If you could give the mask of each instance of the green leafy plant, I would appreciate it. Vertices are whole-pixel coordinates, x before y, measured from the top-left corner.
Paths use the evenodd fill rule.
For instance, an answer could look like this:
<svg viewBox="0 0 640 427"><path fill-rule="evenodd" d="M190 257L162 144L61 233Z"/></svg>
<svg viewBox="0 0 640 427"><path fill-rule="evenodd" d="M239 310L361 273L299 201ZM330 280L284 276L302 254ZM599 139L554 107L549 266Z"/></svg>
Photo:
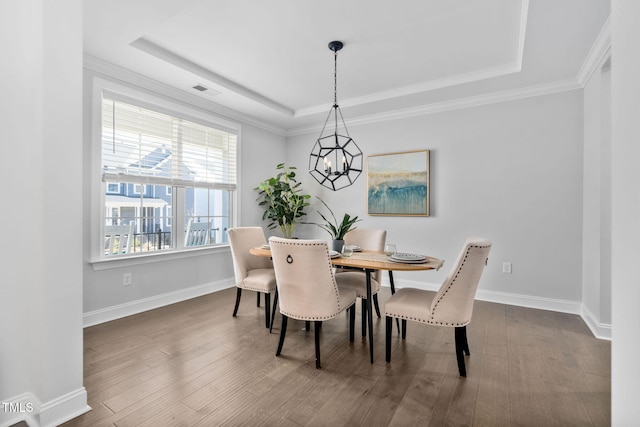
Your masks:
<svg viewBox="0 0 640 427"><path fill-rule="evenodd" d="M333 240L344 240L344 237L350 230L355 229L354 224L359 221L362 221L357 216L353 217L346 213L344 215L341 221L339 222L330 207L321 198L317 197L320 201L327 209L331 215L332 221L320 211L317 212L324 221L324 223L310 223L318 226L329 233Z"/></svg>
<svg viewBox="0 0 640 427"><path fill-rule="evenodd" d="M308 200L311 195L303 194L300 187L301 183L296 181L295 167L288 167L283 163L277 165L276 169L280 171L277 175L262 182L254 190L258 190L258 197L259 205L265 209L262 219L271 221L268 225L269 229L279 228L285 238L289 238L293 237L293 231L296 224L302 216L307 215L304 211L307 206L309 206Z"/></svg>

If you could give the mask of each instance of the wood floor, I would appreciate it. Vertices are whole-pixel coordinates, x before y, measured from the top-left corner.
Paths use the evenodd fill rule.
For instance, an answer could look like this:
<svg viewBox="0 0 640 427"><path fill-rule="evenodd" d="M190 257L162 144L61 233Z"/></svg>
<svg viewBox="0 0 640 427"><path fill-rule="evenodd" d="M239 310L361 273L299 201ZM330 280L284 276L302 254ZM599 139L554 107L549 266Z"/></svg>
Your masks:
<svg viewBox="0 0 640 427"><path fill-rule="evenodd" d="M579 316L476 301L472 323L467 328L471 355L466 358L467 378L458 377L453 329L408 323L407 339L403 342L396 332L393 337L391 364L384 361L384 320L374 317L375 363L369 364L368 342L361 338L360 324L357 320L355 344L348 341L348 318L345 314L324 323L321 340L322 370L315 370L313 330L304 332L304 322L290 321L281 357L274 357L281 325L279 314L272 335L264 326L264 307L257 308L255 293L245 292L236 318L231 317L236 289L231 289L86 329L84 333L84 382L93 410L63 425L68 426L336 426L344 425L393 426L610 426L610 342L595 339ZM388 288L381 289L381 306L389 295Z"/></svg>

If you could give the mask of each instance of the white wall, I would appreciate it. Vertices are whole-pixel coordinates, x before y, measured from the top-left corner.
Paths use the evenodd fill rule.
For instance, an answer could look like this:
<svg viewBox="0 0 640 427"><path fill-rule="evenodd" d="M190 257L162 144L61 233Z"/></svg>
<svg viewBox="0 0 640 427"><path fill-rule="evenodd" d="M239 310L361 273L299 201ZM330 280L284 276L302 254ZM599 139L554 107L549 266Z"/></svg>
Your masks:
<svg viewBox="0 0 640 427"><path fill-rule="evenodd" d="M92 150L99 145L92 138L91 126L86 126L84 132L84 213L83 270L85 326L98 323L200 295L233 285L233 269L231 257L228 247L191 253L188 257L157 256L144 263L117 263L113 265L95 265L91 263L91 245L92 193L96 190L91 188L92 174L99 173L91 168ZM285 138L247 123L240 123L240 159L239 198L238 202L240 225L261 225L261 214L255 200L257 193L253 189L264 177L272 175L274 166L285 158ZM170 98L175 95L175 90L120 69L116 78L91 70L85 70L85 122L90 124L92 116L91 110L94 79L118 80L118 84L125 85L136 91L153 94L161 98ZM206 108L210 105L190 95L179 99L172 99L171 103L194 110L214 118L221 114ZM132 273L133 284L126 287L122 286L122 273Z"/></svg>
<svg viewBox="0 0 640 427"><path fill-rule="evenodd" d="M3 53L0 81L1 87L2 146L5 150L0 169L0 176L5 184L0 220L3 225L3 240L12 244L1 258L2 283L0 293L0 402L19 405L12 410L0 409L0 425L8 425L20 419L28 419L32 425L55 425L87 410L82 367L82 299L81 234L72 229L82 222L81 204L82 136L82 0L63 0L53 3L42 0L8 1L2 0L0 19L0 49Z"/></svg>
<svg viewBox="0 0 640 427"><path fill-rule="evenodd" d="M583 316L596 336L610 338L611 310L611 153L611 61L607 56L595 71L584 89L584 134L583 253Z"/></svg>
<svg viewBox="0 0 640 427"><path fill-rule="evenodd" d="M431 149L431 217L379 217L366 215L366 176L361 176L354 185L334 193L321 187L309 174L302 178L309 193L321 196L340 215L345 211L365 219L358 226L388 229L387 240L396 243L400 251L426 253L446 260L445 268L435 272L397 274L400 285L425 286L441 283L467 236L478 235L494 241L489 264L481 281L478 297L486 299L579 313L581 298L582 206L582 91L567 92L423 116L350 127L348 131L366 155L424 149ZM289 137L287 155L288 161L303 170L307 169L308 155L318 134ZM313 227L305 227L300 236L330 237ZM512 262L513 274L502 274L502 261Z"/></svg>
<svg viewBox="0 0 640 427"><path fill-rule="evenodd" d="M640 58L637 42L640 38L640 28L637 21L640 16L640 3L636 0L612 0L612 198L612 325L613 329L612 352L612 426L636 426L640 417L640 407L637 400L637 387L640 382L640 365L637 360L640 347L638 330L640 323L638 266L640 258L640 246L637 241L640 234L640 194L638 183L638 161L640 157L638 101L640 97Z"/></svg>

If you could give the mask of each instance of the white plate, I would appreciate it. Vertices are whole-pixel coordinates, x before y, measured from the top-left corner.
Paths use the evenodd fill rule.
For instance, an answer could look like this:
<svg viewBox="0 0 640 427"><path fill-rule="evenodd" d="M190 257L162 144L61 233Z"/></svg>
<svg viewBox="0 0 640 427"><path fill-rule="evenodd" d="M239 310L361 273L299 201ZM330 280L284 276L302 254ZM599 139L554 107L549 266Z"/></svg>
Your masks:
<svg viewBox="0 0 640 427"><path fill-rule="evenodd" d="M402 262L406 262L408 261L413 262L424 261L426 258L426 256L417 254L403 253L397 253L390 256L393 260Z"/></svg>
<svg viewBox="0 0 640 427"><path fill-rule="evenodd" d="M395 259L390 257L391 261L399 263L414 264L418 264L427 263L428 261L428 259L416 260L405 260Z"/></svg>
<svg viewBox="0 0 640 427"><path fill-rule="evenodd" d="M263 249L270 249L270 248L269 244L264 244L260 247Z"/></svg>
<svg viewBox="0 0 640 427"><path fill-rule="evenodd" d="M330 259L331 258L336 258L341 256L342 255L338 252L333 250L329 250Z"/></svg>
<svg viewBox="0 0 640 427"><path fill-rule="evenodd" d="M353 246L353 251L356 252L360 252L363 250L358 246Z"/></svg>

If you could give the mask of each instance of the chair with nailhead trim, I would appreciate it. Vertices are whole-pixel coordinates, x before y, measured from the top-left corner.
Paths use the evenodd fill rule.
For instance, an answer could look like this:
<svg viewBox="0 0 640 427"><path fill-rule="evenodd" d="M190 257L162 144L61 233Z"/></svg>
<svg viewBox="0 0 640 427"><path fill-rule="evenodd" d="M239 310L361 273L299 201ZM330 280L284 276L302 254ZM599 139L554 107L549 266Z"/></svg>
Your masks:
<svg viewBox="0 0 640 427"><path fill-rule="evenodd" d="M262 227L236 227L228 230L229 241L232 255L237 291L233 317L237 315L243 289L257 292L257 306L260 307L260 294L265 293L265 326L271 330L273 320L271 316L271 304L270 297L271 293L276 293L273 303L274 309L278 302L278 295L276 289L276 280L272 262L266 257L260 257L250 254L250 249L265 244L266 240Z"/></svg>
<svg viewBox="0 0 640 427"><path fill-rule="evenodd" d="M276 356L281 354L289 318L305 321L308 331L310 322L314 321L316 368L321 368L320 357L320 330L323 321L331 319L347 309L349 313L350 335L350 341L354 342L354 331L356 292L351 289L337 287L331 262L327 242L323 240L284 239L272 236L269 241L275 272L279 298L279 307L282 317L281 331Z"/></svg>
<svg viewBox="0 0 640 427"><path fill-rule="evenodd" d="M458 366L460 376L466 377L466 371L464 355L470 355L466 332L466 325L470 323L477 286L487 261L491 246L491 241L479 238L468 238L453 268L437 292L428 291L412 288L401 288L385 302L386 332L386 361L390 363L391 355L392 318L401 318L402 328L402 339L406 339L406 326L408 320L439 326L451 327L455 328L455 343Z"/></svg>

